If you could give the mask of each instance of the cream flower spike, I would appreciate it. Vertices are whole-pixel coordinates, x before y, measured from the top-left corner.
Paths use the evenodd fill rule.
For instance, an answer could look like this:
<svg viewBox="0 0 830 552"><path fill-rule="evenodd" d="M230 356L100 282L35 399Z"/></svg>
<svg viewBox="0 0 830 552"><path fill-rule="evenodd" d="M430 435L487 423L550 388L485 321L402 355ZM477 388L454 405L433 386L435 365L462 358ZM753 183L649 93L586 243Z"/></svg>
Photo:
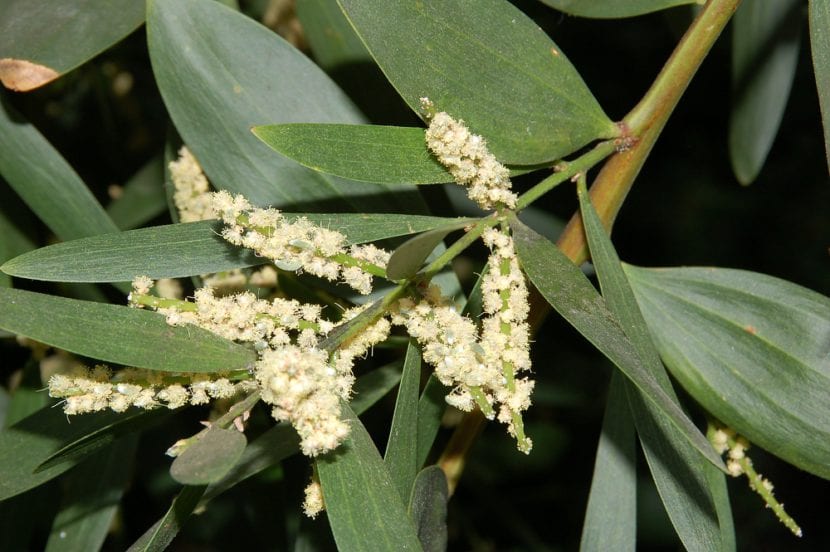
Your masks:
<svg viewBox="0 0 830 552"><path fill-rule="evenodd" d="M428 98L420 98L425 113L429 116L429 124L425 135L428 148L453 176L457 183L468 187L468 196L485 210L491 210L499 206L514 208L519 197L510 190L512 186L507 168L499 162L486 146L486 141L481 136L471 133L462 120L456 120L445 112L434 113L434 107Z"/></svg>

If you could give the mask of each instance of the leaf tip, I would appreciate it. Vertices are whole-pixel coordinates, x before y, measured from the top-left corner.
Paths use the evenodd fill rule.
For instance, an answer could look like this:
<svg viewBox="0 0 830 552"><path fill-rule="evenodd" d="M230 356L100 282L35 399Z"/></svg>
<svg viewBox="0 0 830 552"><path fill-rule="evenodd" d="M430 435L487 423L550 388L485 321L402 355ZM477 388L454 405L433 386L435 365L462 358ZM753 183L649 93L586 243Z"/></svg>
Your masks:
<svg viewBox="0 0 830 552"><path fill-rule="evenodd" d="M0 81L8 89L19 92L28 92L49 83L58 78L60 74L52 68L25 60L10 58L2 58L0 61Z"/></svg>

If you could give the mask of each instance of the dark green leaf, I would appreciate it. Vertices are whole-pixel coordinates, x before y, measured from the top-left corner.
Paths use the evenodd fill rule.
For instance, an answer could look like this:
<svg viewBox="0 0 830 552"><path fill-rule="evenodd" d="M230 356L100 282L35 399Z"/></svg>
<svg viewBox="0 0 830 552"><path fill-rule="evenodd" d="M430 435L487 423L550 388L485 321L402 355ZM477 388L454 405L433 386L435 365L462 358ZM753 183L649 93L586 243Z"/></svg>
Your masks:
<svg viewBox="0 0 830 552"><path fill-rule="evenodd" d="M304 0L296 5L297 14L318 65L327 70L341 65L365 62L373 63L370 55L350 25L337 4L329 0Z"/></svg>
<svg viewBox="0 0 830 552"><path fill-rule="evenodd" d="M634 346L624 333L619 323L584 274L553 244L514 219L511 223L516 241L520 262L531 281L554 309L572 325L619 368L643 393L646 398L662 411L680 433L686 439L711 462L720 468L725 469L721 460L708 442L671 397L664 391L655 377L644 365Z"/></svg>
<svg viewBox="0 0 830 552"><path fill-rule="evenodd" d="M690 442L677 433L658 407L654 405L630 382L624 382L623 388L627 393L632 415L653 477L666 510L684 546L689 550L730 550L735 548L731 510L728 500L717 501L717 497L725 496L726 484L724 475L710 463L700 462L700 455ZM584 182L579 182L578 192L583 220L592 258L604 297L610 309L618 319L646 367L666 394L678 405L678 401L649 333L633 292L624 273L618 256L598 215L591 204Z"/></svg>
<svg viewBox="0 0 830 552"><path fill-rule="evenodd" d="M110 445L126 434L136 433L153 426L166 419L169 412L164 410L157 410L151 411L135 409L129 416L122 416L112 423L101 427L67 442L54 452L45 458L35 469L35 474L60 464L68 462L72 465L85 458L92 453Z"/></svg>
<svg viewBox="0 0 830 552"><path fill-rule="evenodd" d="M22 199L61 240L68 240L115 231L118 229L73 169L44 137L0 96L0 173Z"/></svg>
<svg viewBox="0 0 830 552"><path fill-rule="evenodd" d="M85 436L136 415L141 412L137 410L119 414L112 412L94 413L76 417L70 423L65 414L58 408L46 407L36 413L22 420L10 428L0 433L0 501L33 488L61 474L76 464L79 458L74 458L72 462L64 462L35 473L36 468L46 459L66 444L77 440Z"/></svg>
<svg viewBox="0 0 830 552"><path fill-rule="evenodd" d="M574 16L593 18L622 18L631 17L661 10L684 4L702 4L703 0L539 0L556 9Z"/></svg>
<svg viewBox="0 0 830 552"><path fill-rule="evenodd" d="M391 280L399 280L412 277L420 270L425 261L448 234L468 225L470 221L466 221L441 227L418 235L408 240L395 249L387 264L386 271L387 277Z"/></svg>
<svg viewBox="0 0 830 552"><path fill-rule="evenodd" d="M483 135L495 156L504 164L530 165L548 162L574 151L593 140L617 136L619 131L604 113L576 71L560 50L534 22L511 4L502 0L461 0L454 2L415 2L407 0L337 0L389 80L409 106L423 117L420 98L428 96L436 108L466 122L474 132Z"/></svg>
<svg viewBox="0 0 830 552"><path fill-rule="evenodd" d="M54 521L45 550L49 552L60 552L72 550L85 551L100 550L108 534L124 491L132 475L132 467L138 441L138 435L132 435L117 444L99 452L84 462L67 477L61 508Z"/></svg>
<svg viewBox="0 0 830 552"><path fill-rule="evenodd" d="M319 124L297 124L259 126L253 129L254 134L279 153L313 170L354 180L366 182L396 184L429 184L453 182L454 178L435 158L426 148L424 129L417 127L400 127L372 125Z"/></svg>
<svg viewBox="0 0 830 552"><path fill-rule="evenodd" d="M161 552L165 550L175 537L189 518L198 504L205 491L206 486L185 486L175 498L165 515L152 526L129 548L127 552Z"/></svg>
<svg viewBox="0 0 830 552"><path fill-rule="evenodd" d="M49 0L7 0L0 16L0 80L8 88L20 91L28 91L48 83L85 62L125 37L142 23L144 16L143 3L132 0L77 0L58 6Z"/></svg>
<svg viewBox="0 0 830 552"><path fill-rule="evenodd" d="M33 249L36 247L31 238L22 232L8 219L4 213L0 209L0 262L4 262ZM0 275L0 283L9 287L11 282L7 275Z"/></svg>
<svg viewBox="0 0 830 552"><path fill-rule="evenodd" d="M791 283L760 274L736 270L706 268L646 269L626 266L626 270L651 333L666 365L687 391L712 414L754 442L796 466L826 478L830 478L830 365L828 354L830 339L830 299Z"/></svg>
<svg viewBox="0 0 830 552"><path fill-rule="evenodd" d="M121 195L111 202L106 209L109 215L119 228L124 230L135 228L153 219L166 211L167 205L164 184L164 172L162 156L160 155L153 158L142 167L124 186Z"/></svg>
<svg viewBox="0 0 830 552"><path fill-rule="evenodd" d="M419 467L417 463L417 438L419 391L421 367L421 355L416 343L410 342L408 347L388 440L384 460L394 484L405 503L409 503L409 495Z"/></svg>
<svg viewBox="0 0 830 552"><path fill-rule="evenodd" d="M316 464L330 525L339 549L352 551L397 550L422 550L416 531L388 471L364 426L347 405L343 405L342 417L351 425L350 435L334 452L318 459Z"/></svg>
<svg viewBox="0 0 830 552"><path fill-rule="evenodd" d="M13 332L74 353L106 361L149 369L178 372L215 372L244 369L253 364L256 356L253 351L192 325L175 327L167 324L163 315L139 309L77 300L0 287L0 328Z"/></svg>
<svg viewBox="0 0 830 552"><path fill-rule="evenodd" d="M593 475L580 545L580 551L634 551L636 546L636 444L634 427L625 393L626 379L616 370L611 378L602 429L596 455Z"/></svg>
<svg viewBox="0 0 830 552"><path fill-rule="evenodd" d="M810 0L809 7L810 43L812 53L813 65L821 110L824 132L825 149L827 158L828 168L830 170L830 31L830 3L823 0Z"/></svg>
<svg viewBox="0 0 830 552"><path fill-rule="evenodd" d="M189 445L173 462L170 469L171 476L181 484L194 486L205 485L219 481L231 470L241 457L247 445L247 441L244 434L235 429L226 429L219 427L212 427L196 438L195 442Z"/></svg>
<svg viewBox="0 0 830 552"><path fill-rule="evenodd" d="M179 277L217 272L266 263L267 259L257 256L252 252L229 244L219 234L222 227L216 220L191 223L159 226L104 235L48 246L8 261L0 269L10 275L38 280L76 282L130 281L139 275L146 275L154 279ZM469 223L469 219L462 219L409 215L381 214L286 214L288 219L304 216L316 224L339 231L346 235L348 244L356 244L420 232L447 225L461 225Z"/></svg>
<svg viewBox="0 0 830 552"><path fill-rule="evenodd" d="M802 24L801 10L803 2L799 0L744 0L734 16L732 39L732 73L733 103L730 117L729 140L730 154L733 170L740 183L746 185L755 180L765 162L779 128L795 75Z"/></svg>
<svg viewBox="0 0 830 552"><path fill-rule="evenodd" d="M204 500L209 500L248 478L299 452L299 439L294 429L288 424L279 424L266 431L246 447L240 459L230 472L220 481L210 486ZM375 403L397 385L401 377L400 367L398 363L379 368L359 378L353 387L354 397L350 405L358 416Z"/></svg>
<svg viewBox="0 0 830 552"><path fill-rule="evenodd" d="M417 529L418 537L425 552L444 552L447 548L447 504L449 496L447 481L443 471L440 467L432 465L420 471L414 481L408 511Z"/></svg>
<svg viewBox="0 0 830 552"><path fill-rule="evenodd" d="M390 188L321 175L275 153L251 134L250 128L257 125L294 122L363 123L362 117L348 98L316 65L275 33L245 16L216 3L196 0L153 0L148 3L147 19L149 48L158 87L177 129L216 187L242 194L257 205L292 206L294 210L320 210L335 205L361 211L376 210L412 212L423 211L424 205L414 188L406 188L410 193L389 195Z"/></svg>

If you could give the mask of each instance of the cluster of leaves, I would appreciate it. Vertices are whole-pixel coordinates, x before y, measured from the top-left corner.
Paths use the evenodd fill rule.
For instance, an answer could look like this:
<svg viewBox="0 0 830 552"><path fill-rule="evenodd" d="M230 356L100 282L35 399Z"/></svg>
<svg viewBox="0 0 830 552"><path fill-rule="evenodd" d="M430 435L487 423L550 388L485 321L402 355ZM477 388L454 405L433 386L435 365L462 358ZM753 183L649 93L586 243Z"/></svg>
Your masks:
<svg viewBox="0 0 830 552"><path fill-rule="evenodd" d="M422 128L373 125L323 70L360 59L375 62L406 104L420 117L423 96L485 137L491 151L517 175L557 167L520 197L517 211L532 212L531 204L558 184L577 179L580 214L556 245L509 212L500 213L515 238L522 268L543 299L616 367L612 375L582 537L585 550L632 549L636 542L636 463L638 438L662 502L681 543L692 550L735 549L735 535L722 461L679 402L669 373L702 410L783 460L824 479L830 478L830 354L830 299L792 283L753 272L710 268L645 269L621 263L606 231L634 177L688 81L739 1L713 0L704 6L666 69L678 82L659 80L620 125L610 119L559 47L524 13L505 0L460 0L450 3L377 0L305 1L296 8L318 66L272 31L239 12L211 0L151 0L147 2L79 2L74 11L49 10L49 2L13 2L0 21L0 81L21 92L44 85L99 54L144 23L153 73L175 132L198 157L213 185L341 231L353 245L419 234L397 247L386 273L394 280L415 284L438 271L425 261L452 232L477 221L431 215L417 185L452 183L452 176L427 152ZM138 227L165 213L170 202L164 187L141 172L105 210L63 157L3 96L0 112L0 175L61 243L39 248L1 212L0 329L71 353L116 364L170 372L225 372L249 368L255 352L194 327L168 327L161 315L106 303L108 282L122 292L133 277L180 278L255 266L265 261L220 240L213 222ZM333 537L341 549L442 549L446 544L447 480L431 461L442 413L442 389L433 378L422 387L420 352L407 341L403 359L360 376L354 400L343 409L353 431L339 451L316 462ZM22 369L23 382L9 395L0 443L0 498L29 516L40 487L63 475L65 499L52 525L48 548L100 549L129 480L139 431L165 424L172 415L158 412L101 413L68 420L31 389L41 387L36 355ZM800 3L747 0L735 16L733 37L735 104L729 130L730 152L737 180L748 184L760 173L780 124L797 57ZM299 442L289 426L265 428L250 441L229 426L257 397L229 406L170 467L172 477L184 486L165 514L132 545L135 550L161 549L171 542L190 513L228 489L297 453ZM810 2L811 43L828 144L830 130L830 10L825 2ZM575 17L627 17L690 2L680 0L544 1ZM385 455L381 455L358 415L399 384ZM286 292L321 301L344 291L286 275ZM76 284L73 298L15 289L27 280ZM610 156L594 189L615 189L620 196L587 193L584 173ZM590 252L601 293L575 264ZM460 296L462 288L452 271L434 277ZM479 291L473 286L466 308L475 315ZM64 30L62 40L42 40L56 26ZM583 230L588 242L580 249L569 245ZM166 162L180 139L171 131Z"/></svg>

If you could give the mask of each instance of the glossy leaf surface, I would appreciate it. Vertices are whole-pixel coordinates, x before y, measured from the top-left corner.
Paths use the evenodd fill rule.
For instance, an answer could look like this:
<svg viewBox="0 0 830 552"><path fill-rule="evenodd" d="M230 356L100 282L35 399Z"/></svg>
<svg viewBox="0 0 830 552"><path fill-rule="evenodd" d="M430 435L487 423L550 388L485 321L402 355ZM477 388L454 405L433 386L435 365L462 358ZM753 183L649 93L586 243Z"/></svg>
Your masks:
<svg viewBox="0 0 830 552"><path fill-rule="evenodd" d="M685 4L703 4L702 0L540 0L541 2L570 15L591 18L622 18L636 16Z"/></svg>

